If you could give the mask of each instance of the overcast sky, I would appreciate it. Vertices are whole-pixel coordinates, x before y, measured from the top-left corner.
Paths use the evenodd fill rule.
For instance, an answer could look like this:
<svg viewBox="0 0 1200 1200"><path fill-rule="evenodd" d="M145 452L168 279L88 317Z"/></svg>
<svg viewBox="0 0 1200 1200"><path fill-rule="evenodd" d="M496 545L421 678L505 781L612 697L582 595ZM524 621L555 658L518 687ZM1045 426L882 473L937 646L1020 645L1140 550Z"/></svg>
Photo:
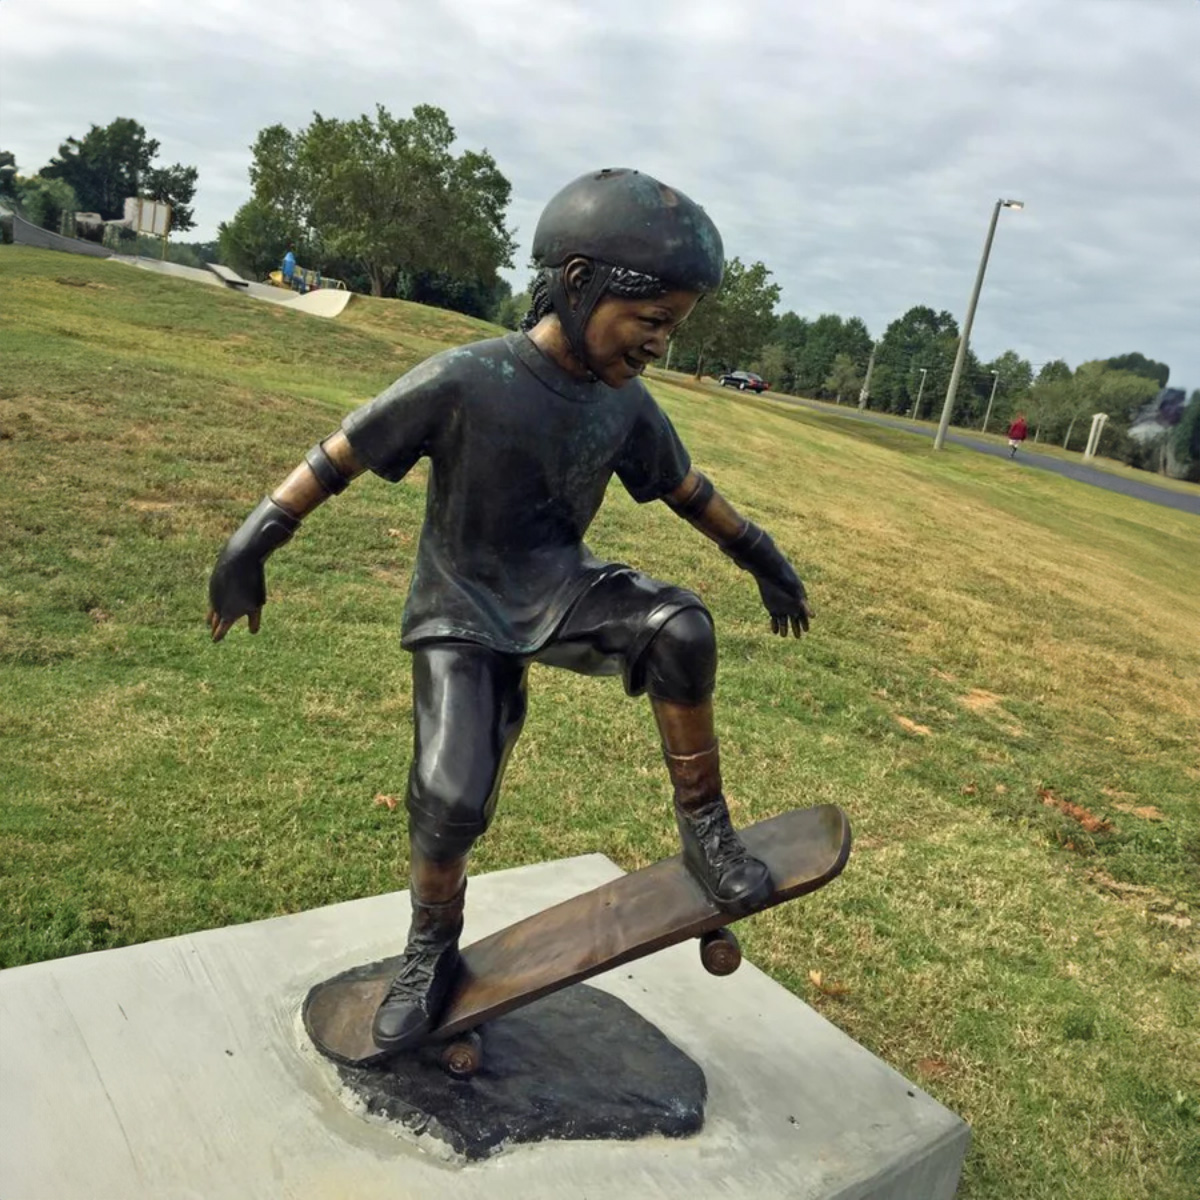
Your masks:
<svg viewBox="0 0 1200 1200"><path fill-rule="evenodd" d="M197 236L208 239L248 196L249 144L263 125L306 125L313 112L350 119L382 103L401 116L423 102L445 108L464 148L488 148L513 186L511 218L520 242L512 282L523 287L532 231L543 203L564 183L595 166L633 166L660 177L704 205L722 230L728 254L765 262L782 287L782 309L862 316L875 336L908 307L921 302L963 315L993 203L1000 195L1025 200L1024 212L1002 212L972 342L984 360L1011 347L1037 364L1061 356L1071 363L1136 350L1170 364L1172 385L1200 388L1200 0L843 0L839 5L797 0L309 0L260 5L243 0L120 0L0 0L0 147L14 151L23 175L41 168L66 136L122 116L137 118L162 145L160 160L198 166Z"/></svg>

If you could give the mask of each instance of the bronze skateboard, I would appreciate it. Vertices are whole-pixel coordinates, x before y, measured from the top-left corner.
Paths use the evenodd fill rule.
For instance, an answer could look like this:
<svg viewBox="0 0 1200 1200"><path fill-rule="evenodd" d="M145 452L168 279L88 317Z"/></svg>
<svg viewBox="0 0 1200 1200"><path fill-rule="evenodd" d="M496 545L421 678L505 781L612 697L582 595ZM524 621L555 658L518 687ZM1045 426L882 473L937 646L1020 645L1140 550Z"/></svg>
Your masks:
<svg viewBox="0 0 1200 1200"><path fill-rule="evenodd" d="M572 984L693 937L699 938L702 963L713 975L734 972L742 959L735 935L724 927L738 919L716 907L676 856L628 874L536 914L465 947L461 970L441 1020L426 1042L443 1044L441 1062L452 1075L469 1078L482 1064L482 1045L476 1029L486 1022ZM760 911L819 889L840 874L849 856L851 834L847 816L835 805L789 811L739 831L749 851L767 864L775 889ZM398 957L352 969L312 987L303 1004L303 1022L315 1046L330 1059L351 1066L366 1066L386 1060L397 1052L380 1050L371 1038L373 1016L401 962Z"/></svg>

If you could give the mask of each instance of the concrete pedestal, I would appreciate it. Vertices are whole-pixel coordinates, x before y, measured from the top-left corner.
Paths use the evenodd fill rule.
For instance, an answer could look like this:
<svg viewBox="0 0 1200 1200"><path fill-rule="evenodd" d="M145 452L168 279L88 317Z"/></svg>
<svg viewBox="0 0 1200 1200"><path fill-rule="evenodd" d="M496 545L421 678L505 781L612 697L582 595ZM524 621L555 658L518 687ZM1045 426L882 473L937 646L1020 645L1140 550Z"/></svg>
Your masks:
<svg viewBox="0 0 1200 1200"><path fill-rule="evenodd" d="M311 1051L297 1017L308 986L344 968L393 953L409 912L406 893L394 893L290 916L0 972L0 1194L7 1200L407 1200L411 1198L542 1198L791 1197L812 1200L949 1200L970 1138L965 1124L749 964L725 980L706 975L690 942L591 981L632 1005L702 1066L710 1088L704 1131L686 1140L651 1138L632 1143L562 1142L519 1147L481 1164L454 1166L347 1108L331 1066ZM620 870L602 855L594 855L473 878L466 939L474 939L615 876Z"/></svg>

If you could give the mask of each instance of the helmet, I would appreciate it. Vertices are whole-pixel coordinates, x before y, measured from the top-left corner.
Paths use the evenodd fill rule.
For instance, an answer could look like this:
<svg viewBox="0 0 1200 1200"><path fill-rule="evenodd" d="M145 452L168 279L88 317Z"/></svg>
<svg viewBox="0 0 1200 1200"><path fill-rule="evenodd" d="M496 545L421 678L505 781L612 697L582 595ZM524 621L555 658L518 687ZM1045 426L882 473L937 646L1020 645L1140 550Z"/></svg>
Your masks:
<svg viewBox="0 0 1200 1200"><path fill-rule="evenodd" d="M557 267L577 254L611 266L630 269L656 277L675 287L704 292L715 290L721 282L725 262L720 234L704 210L683 194L636 170L610 168L582 176L569 184L550 200L539 221L533 239L533 259L542 267Z"/></svg>
<svg viewBox="0 0 1200 1200"><path fill-rule="evenodd" d="M661 280L665 286L706 293L720 287L725 263L720 233L705 212L691 200L649 176L630 169L607 169L579 177L551 199L539 220L533 240L533 261L543 268L559 268L575 255L592 260L596 265L581 295L572 302L560 271L553 271L549 288L550 300L576 360L588 368L584 328L617 269L626 269Z"/></svg>

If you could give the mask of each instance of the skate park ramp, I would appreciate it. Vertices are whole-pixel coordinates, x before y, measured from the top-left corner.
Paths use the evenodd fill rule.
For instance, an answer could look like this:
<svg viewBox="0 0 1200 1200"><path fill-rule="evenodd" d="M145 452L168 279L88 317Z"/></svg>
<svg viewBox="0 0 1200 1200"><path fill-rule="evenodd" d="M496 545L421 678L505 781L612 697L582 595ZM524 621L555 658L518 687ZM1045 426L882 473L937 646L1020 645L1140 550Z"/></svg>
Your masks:
<svg viewBox="0 0 1200 1200"><path fill-rule="evenodd" d="M27 221L18 214L6 212L6 217L11 214L14 244L97 258L168 276L213 286L224 286L255 299L279 305L307 315L331 319L340 315L349 303L353 293L340 289L319 289L302 295L273 286L244 279L230 268L217 264L208 264L206 269L191 267L163 260L119 254L105 247L45 230Z"/></svg>
<svg viewBox="0 0 1200 1200"><path fill-rule="evenodd" d="M315 316L333 318L339 315L349 303L352 293L343 289L318 289L302 295L270 285L247 280L228 267L218 264L206 264L211 276L231 288L257 299L276 304Z"/></svg>

